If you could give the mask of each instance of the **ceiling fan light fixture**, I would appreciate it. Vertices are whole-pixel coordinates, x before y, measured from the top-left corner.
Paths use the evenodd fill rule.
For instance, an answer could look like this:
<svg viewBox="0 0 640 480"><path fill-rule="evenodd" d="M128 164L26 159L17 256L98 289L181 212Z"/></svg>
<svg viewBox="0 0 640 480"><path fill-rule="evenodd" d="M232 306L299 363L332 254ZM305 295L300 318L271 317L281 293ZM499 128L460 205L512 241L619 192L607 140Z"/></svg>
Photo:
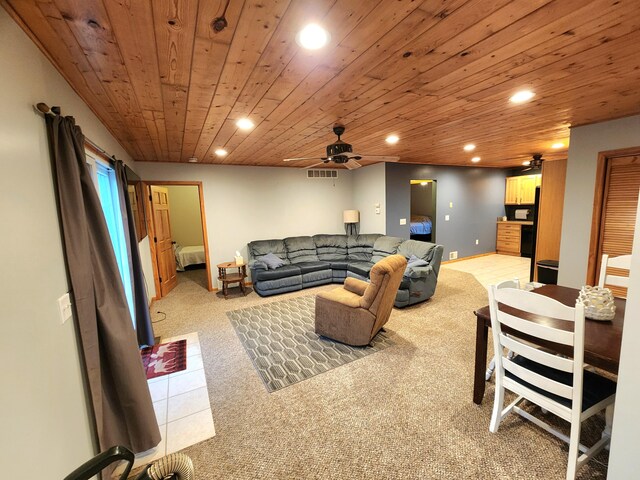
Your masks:
<svg viewBox="0 0 640 480"><path fill-rule="evenodd" d="M329 41L330 37L328 32L318 24L310 23L303 28L296 36L296 42L302 47L309 50L317 50L323 48Z"/></svg>
<svg viewBox="0 0 640 480"><path fill-rule="evenodd" d="M392 145L397 143L399 141L399 137L396 135L392 135L394 134L387 136L385 140L386 142L387 143Z"/></svg>
<svg viewBox="0 0 640 480"><path fill-rule="evenodd" d="M463 150L467 152L471 152L471 151L475 150L476 147L475 144L470 144L472 143L464 145Z"/></svg>
<svg viewBox="0 0 640 480"><path fill-rule="evenodd" d="M481 161L481 157L477 156L471 158L471 162L476 163L480 162Z"/></svg>
<svg viewBox="0 0 640 480"><path fill-rule="evenodd" d="M529 166L531 162L529 161L523 161L522 164L524 166Z"/></svg>
<svg viewBox="0 0 640 480"><path fill-rule="evenodd" d="M517 92L510 97L510 101L517 104L526 102L532 99L535 95L534 91L528 90L522 90Z"/></svg>
<svg viewBox="0 0 640 480"><path fill-rule="evenodd" d="M223 157L227 155L228 153L225 149L221 148L217 148L214 153L219 157Z"/></svg>
<svg viewBox="0 0 640 480"><path fill-rule="evenodd" d="M254 127L254 123L250 120L247 118L240 118L236 123L237 127L242 130L249 130L253 128Z"/></svg>

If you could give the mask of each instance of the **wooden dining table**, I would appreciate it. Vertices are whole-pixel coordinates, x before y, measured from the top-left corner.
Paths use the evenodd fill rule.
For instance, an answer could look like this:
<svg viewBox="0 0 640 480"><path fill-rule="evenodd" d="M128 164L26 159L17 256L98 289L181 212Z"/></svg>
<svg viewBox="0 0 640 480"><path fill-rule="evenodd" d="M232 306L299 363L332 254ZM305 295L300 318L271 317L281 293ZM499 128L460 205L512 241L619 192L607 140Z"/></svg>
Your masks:
<svg viewBox="0 0 640 480"><path fill-rule="evenodd" d="M614 319L610 321L595 321L587 318L585 324L585 342L584 361L588 364L613 374L617 374L619 365L625 307L626 300L615 298L616 311ZM485 390L485 375L487 364L487 352L488 330L491 325L490 311L488 305L473 312L477 318L473 402L481 405ZM574 307L580 291L573 288L554 285L546 285L534 290L534 292L555 299L568 306ZM561 354L572 355L570 347L560 345L535 339L536 344ZM551 319L532 316L528 320L567 329L566 322L558 321ZM527 340L534 340L503 325L502 330Z"/></svg>

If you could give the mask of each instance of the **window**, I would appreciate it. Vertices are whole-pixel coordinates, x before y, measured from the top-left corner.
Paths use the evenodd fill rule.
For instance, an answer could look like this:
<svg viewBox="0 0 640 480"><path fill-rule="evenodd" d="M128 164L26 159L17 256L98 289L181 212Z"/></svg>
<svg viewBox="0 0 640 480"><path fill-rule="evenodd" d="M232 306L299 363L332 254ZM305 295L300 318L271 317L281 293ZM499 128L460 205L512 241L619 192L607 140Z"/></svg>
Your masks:
<svg viewBox="0 0 640 480"><path fill-rule="evenodd" d="M89 169L98 193L115 255L132 319L135 327L135 312L133 306L133 296L128 253L119 201L118 188L115 172L111 166L105 162L94 157L90 152L86 152Z"/></svg>

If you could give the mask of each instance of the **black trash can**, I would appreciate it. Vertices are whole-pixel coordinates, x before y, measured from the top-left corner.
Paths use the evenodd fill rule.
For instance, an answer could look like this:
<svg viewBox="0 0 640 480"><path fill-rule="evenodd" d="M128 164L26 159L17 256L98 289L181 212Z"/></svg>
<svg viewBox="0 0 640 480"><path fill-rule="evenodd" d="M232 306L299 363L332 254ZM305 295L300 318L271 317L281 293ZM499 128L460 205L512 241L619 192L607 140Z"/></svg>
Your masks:
<svg viewBox="0 0 640 480"><path fill-rule="evenodd" d="M537 281L544 284L550 284L557 285L558 272L558 268L559 262L554 260L541 260L537 262Z"/></svg>

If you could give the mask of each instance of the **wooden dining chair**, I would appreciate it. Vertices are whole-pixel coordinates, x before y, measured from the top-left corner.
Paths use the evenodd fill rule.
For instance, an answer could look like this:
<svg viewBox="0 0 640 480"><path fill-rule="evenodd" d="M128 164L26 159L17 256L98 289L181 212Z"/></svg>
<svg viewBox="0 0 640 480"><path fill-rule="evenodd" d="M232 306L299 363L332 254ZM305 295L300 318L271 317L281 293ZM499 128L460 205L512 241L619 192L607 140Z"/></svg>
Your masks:
<svg viewBox="0 0 640 480"><path fill-rule="evenodd" d="M513 278L515 279L502 281L495 285L496 289L507 288L511 288L520 289L520 282L518 278ZM495 369L495 354L489 364L485 373L485 380L489 381L492 376ZM509 356L510 359L513 355L511 352Z"/></svg>
<svg viewBox="0 0 640 480"><path fill-rule="evenodd" d="M611 257L607 254L603 254L602 256L598 286L603 288L607 285L628 288L629 282L629 276L609 275L607 273L607 268L614 268L623 269L629 271L631 266L631 255L623 255L615 257Z"/></svg>
<svg viewBox="0 0 640 480"><path fill-rule="evenodd" d="M614 403L616 383L584 368L584 336L585 326L584 307L579 302L574 309L548 297L531 292L510 288L499 289L491 285L489 292L492 331L496 356L496 384L494 405L489 430L496 434L503 418L511 412L515 412L569 444L569 452L566 479L575 479L577 470L610 442L609 436L605 435L590 448L580 445L580 431L582 422ZM526 399L570 423L570 437L565 435L519 406ZM559 356L532 346L531 342L551 342L566 346L573 350L572 357ZM519 396L510 404L503 409L505 388ZM527 335L528 343L519 340L513 330ZM512 331L508 336L501 332L504 325ZM512 359L506 358L506 349L516 354ZM569 329L559 328L560 324ZM534 321L530 315L536 316Z"/></svg>

